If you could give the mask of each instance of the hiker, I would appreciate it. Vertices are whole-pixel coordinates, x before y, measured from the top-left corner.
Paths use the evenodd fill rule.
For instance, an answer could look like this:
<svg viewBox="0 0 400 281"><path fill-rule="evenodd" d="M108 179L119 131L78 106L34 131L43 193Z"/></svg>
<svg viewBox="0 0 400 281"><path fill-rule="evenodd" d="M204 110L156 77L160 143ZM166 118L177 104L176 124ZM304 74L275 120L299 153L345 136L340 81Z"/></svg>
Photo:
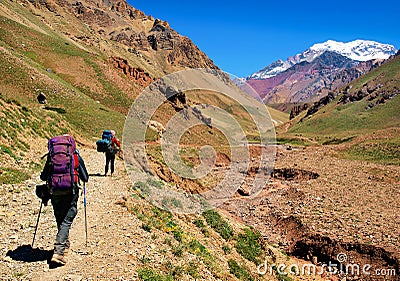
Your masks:
<svg viewBox="0 0 400 281"><path fill-rule="evenodd" d="M117 137L116 139L115 132L116 131L110 130L111 136L111 140L110 149L105 152L106 159L105 172L104 176L107 176L108 171L110 166L111 177L113 175L114 171L114 166L115 158L116 154L120 151L121 146L120 142Z"/></svg>
<svg viewBox="0 0 400 281"><path fill-rule="evenodd" d="M65 256L70 248L69 231L72 223L77 213L77 203L79 196L79 185L80 181L87 182L89 178L84 162L76 148L75 140L69 135L52 137L48 142L48 147L49 151L46 163L39 179L47 182L48 189L56 220L58 229L54 246L54 251L51 262L61 265L66 265L66 260Z"/></svg>
<svg viewBox="0 0 400 281"><path fill-rule="evenodd" d="M47 104L47 99L45 95L41 92L40 92L37 97L37 101L41 104Z"/></svg>

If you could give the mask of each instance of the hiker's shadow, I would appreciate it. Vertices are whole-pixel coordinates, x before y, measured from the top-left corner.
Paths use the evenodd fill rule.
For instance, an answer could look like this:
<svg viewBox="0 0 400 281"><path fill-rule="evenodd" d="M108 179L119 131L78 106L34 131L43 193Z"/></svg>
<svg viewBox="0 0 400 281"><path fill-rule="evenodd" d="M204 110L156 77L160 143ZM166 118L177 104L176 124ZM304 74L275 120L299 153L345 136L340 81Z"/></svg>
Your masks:
<svg viewBox="0 0 400 281"><path fill-rule="evenodd" d="M6 254L6 256L8 256L12 259L16 261L21 261L31 263L31 262L46 261L47 261L49 264L53 253L53 250L45 250L37 248L32 248L31 245L23 245L21 246L20 246L14 250L9 250Z"/></svg>
<svg viewBox="0 0 400 281"><path fill-rule="evenodd" d="M88 175L90 176L88 177L105 177L105 175L100 173L93 173Z"/></svg>

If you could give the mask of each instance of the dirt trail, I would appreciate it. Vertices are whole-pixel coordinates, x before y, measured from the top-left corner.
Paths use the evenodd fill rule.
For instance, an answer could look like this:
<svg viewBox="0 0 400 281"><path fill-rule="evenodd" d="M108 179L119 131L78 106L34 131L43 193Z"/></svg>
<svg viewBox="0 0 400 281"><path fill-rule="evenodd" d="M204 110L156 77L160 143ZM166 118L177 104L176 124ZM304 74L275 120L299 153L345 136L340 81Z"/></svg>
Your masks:
<svg viewBox="0 0 400 281"><path fill-rule="evenodd" d="M71 251L68 255L68 263L64 266L53 269L49 268L48 260L51 256L52 245L56 234L56 226L51 205L43 207L33 251L27 245L31 244L40 203L33 191L35 184L40 182L37 174L32 180L28 187L24 185L2 185L1 192L3 200L0 211L0 252L2 261L0 265L0 279L6 280L135 280L136 258L142 253L146 253L149 247L142 233L139 220L118 203L127 196L128 188L131 183L124 170L124 163L120 160L116 160L116 171L113 177L100 176L104 170L104 155L93 150L84 149L80 152L85 161L88 171L91 176L87 188L88 247L85 246L85 238L83 196L79 198L78 213L70 231Z"/></svg>

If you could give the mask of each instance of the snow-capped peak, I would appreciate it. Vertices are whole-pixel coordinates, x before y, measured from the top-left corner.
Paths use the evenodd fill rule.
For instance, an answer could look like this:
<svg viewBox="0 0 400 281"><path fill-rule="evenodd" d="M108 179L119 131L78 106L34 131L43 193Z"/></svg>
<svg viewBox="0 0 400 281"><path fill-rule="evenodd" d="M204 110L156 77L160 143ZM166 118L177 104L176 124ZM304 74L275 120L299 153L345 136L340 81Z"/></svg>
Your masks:
<svg viewBox="0 0 400 281"><path fill-rule="evenodd" d="M374 59L388 59L389 57L397 52L396 48L392 45L379 43L374 41L364 40L357 40L345 43L329 40L323 43L319 43L315 44L305 51L292 57L290 57L285 61L279 60L259 71L249 76L248 79L264 79L275 76L280 73L286 70L294 65L304 61L310 62L327 51L335 52L341 55L356 61L366 61Z"/></svg>
<svg viewBox="0 0 400 281"><path fill-rule="evenodd" d="M392 55L396 53L396 48L392 45L384 44L372 41L364 40L357 40L346 43L333 41L334 40L329 40L326 42L313 45L310 49L319 52L332 51L340 54L354 60L361 61L366 61L374 59L388 59Z"/></svg>

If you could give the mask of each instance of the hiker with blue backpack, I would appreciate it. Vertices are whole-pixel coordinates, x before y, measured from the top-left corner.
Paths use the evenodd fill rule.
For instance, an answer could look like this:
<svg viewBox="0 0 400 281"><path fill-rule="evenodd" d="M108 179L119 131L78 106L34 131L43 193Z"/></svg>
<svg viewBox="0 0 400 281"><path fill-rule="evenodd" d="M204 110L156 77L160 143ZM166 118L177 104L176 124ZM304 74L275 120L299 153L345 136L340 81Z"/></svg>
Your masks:
<svg viewBox="0 0 400 281"><path fill-rule="evenodd" d="M102 134L102 139L97 141L96 143L97 147L97 151L106 153L105 154L106 160L104 177L108 175L107 174L110 167L111 176L112 176L114 172L115 158L116 154L121 151L121 145L120 141L116 138L114 130L104 130Z"/></svg>
<svg viewBox="0 0 400 281"><path fill-rule="evenodd" d="M40 176L41 180L46 181L48 195L44 200L42 197L42 202L47 206L47 200L51 200L58 229L54 246L54 251L51 262L61 265L66 265L66 260L65 256L70 248L69 233L70 228L77 213L77 203L79 196L79 187L80 181L87 182L89 178L84 162L77 149L75 141L71 135L63 135L51 138L48 142L48 151L47 160L43 170Z"/></svg>

